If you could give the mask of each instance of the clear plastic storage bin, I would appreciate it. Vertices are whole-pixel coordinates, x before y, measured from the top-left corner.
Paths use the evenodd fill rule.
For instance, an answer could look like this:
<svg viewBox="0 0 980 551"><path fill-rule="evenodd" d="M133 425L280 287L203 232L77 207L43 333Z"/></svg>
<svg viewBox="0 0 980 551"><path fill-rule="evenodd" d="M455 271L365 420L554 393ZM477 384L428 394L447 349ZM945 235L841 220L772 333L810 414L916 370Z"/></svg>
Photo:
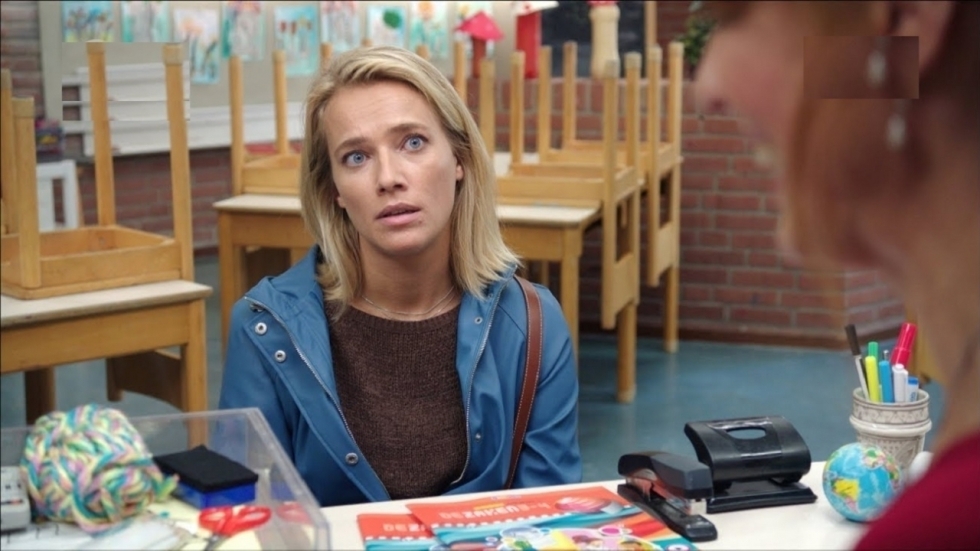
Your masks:
<svg viewBox="0 0 980 551"><path fill-rule="evenodd" d="M129 417L130 421L143 438L152 454L157 455L178 452L203 444L209 448L243 464L259 474L255 504L268 506L274 514L268 522L255 530L255 538L259 543L259 549L330 549L328 525L311 493L287 457L260 411L254 408L139 417ZM0 458L4 466L19 465L30 426L1 430ZM276 512L289 510L289 515Z"/></svg>

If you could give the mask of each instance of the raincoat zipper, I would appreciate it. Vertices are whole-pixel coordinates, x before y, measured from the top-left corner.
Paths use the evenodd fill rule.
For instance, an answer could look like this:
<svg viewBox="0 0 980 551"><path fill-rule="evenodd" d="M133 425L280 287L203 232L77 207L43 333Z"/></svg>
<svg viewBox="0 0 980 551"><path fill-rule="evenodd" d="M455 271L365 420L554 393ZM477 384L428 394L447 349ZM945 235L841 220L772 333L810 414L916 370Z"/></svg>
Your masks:
<svg viewBox="0 0 980 551"><path fill-rule="evenodd" d="M318 382L325 393L336 408L348 434L352 441L357 445L356 441L342 410L338 402L314 369L299 347L293 335L281 318L265 304L250 297L246 296L245 299L249 302L263 309L269 313L285 331L291 343L306 366ZM386 497L390 502L391 498L386 488L381 484L382 488ZM469 450L466 458L468 463ZM467 420L467 430L468 428L468 418Z"/></svg>
<svg viewBox="0 0 980 551"><path fill-rule="evenodd" d="M458 484L464 477L470 461L472 449L470 431L470 410L472 393L475 377L475 372L486 346L495 313L502 293L502 288L496 296L492 307L488 315L487 324L484 337L474 363L470 376L465 407L465 412L467 452L464 466L459 477L451 483L454 485Z"/></svg>

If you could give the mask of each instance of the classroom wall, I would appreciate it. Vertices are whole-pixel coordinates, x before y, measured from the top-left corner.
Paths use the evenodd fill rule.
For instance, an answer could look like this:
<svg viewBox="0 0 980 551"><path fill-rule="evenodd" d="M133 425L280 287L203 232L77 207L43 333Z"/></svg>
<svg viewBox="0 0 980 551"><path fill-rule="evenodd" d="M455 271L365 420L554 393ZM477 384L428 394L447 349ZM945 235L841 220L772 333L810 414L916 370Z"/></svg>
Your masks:
<svg viewBox="0 0 980 551"><path fill-rule="evenodd" d="M775 205L771 190L771 175L754 168L746 138L738 132L738 117L707 115L694 111L690 85L685 86L681 234L681 281L680 324L682 338L691 338L846 347L841 326L848 321L858 324L862 335L894 330L903 319L903 308L875 271L849 271L820 274L786 264L775 248ZM166 153L116 158L115 169L118 217L122 224L159 233L171 233L168 160ZM0 1L0 64L13 70L15 94L42 96L38 3L34 1ZM201 252L214 252L217 218L211 204L231 193L228 149L219 148L191 152L195 245ZM583 331L598 331L599 262L600 230L588 233L581 268L581 314ZM596 84L580 78L577 110L580 139L600 138L601 88ZM659 336L662 312L661 289L643 288L638 328L641 335ZM497 82L497 145L500 150L508 147L509 82ZM93 167L83 163L81 186L87 222L95 221ZM526 143L529 151L535 146L536 82L527 82L527 123ZM554 80L552 136L557 144L560 139L561 79ZM671 16L670 2L659 2L663 8L658 22L662 35L668 24L662 17ZM476 82L470 82L469 100L475 114ZM509 74L498 68L498 75Z"/></svg>

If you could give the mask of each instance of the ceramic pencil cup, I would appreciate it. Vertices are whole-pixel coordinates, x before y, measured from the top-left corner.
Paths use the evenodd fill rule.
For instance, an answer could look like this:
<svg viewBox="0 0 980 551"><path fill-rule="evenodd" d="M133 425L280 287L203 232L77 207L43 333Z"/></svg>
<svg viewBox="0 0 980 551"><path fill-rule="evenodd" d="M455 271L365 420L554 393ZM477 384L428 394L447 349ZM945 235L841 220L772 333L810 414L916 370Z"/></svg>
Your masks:
<svg viewBox="0 0 980 551"><path fill-rule="evenodd" d="M853 405L850 423L855 430L859 442L877 446L894 457L903 470L907 470L916 456L924 449L925 435L933 427L929 415L929 393L918 388L915 402L904 403L878 403L869 401L861 388L856 388L853 393Z"/></svg>

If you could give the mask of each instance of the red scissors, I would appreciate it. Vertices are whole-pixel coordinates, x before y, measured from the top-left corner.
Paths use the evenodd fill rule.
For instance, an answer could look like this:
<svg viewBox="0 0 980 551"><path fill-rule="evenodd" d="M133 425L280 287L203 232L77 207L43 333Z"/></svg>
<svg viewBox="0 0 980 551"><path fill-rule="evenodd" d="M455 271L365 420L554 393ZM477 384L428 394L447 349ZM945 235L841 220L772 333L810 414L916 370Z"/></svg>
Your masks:
<svg viewBox="0 0 980 551"><path fill-rule="evenodd" d="M199 525L212 533L205 547L205 551L212 551L225 540L241 532L253 529L266 523L271 517L271 512L268 507L260 506L244 506L236 509L230 506L207 508L199 514Z"/></svg>

